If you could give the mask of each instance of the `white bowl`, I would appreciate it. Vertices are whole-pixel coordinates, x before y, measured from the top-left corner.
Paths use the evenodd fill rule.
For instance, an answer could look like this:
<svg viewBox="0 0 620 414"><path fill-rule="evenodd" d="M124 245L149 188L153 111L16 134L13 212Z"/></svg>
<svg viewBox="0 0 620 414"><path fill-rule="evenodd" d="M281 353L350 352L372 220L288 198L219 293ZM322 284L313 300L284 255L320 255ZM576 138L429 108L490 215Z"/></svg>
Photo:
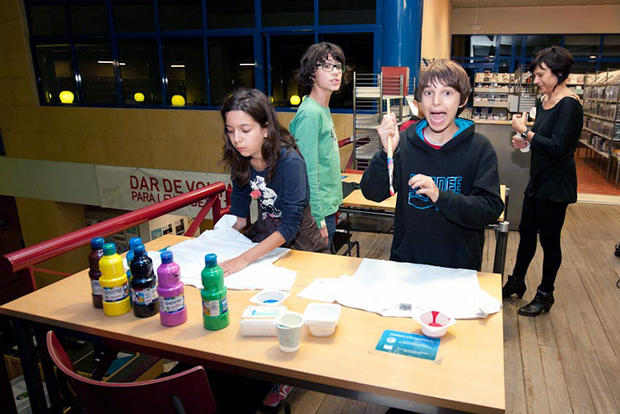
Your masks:
<svg viewBox="0 0 620 414"><path fill-rule="evenodd" d="M334 332L341 313L341 307L339 304L325 303L311 303L307 305L304 314L305 323L309 328L310 332L313 336L322 337L330 336Z"/></svg>
<svg viewBox="0 0 620 414"><path fill-rule="evenodd" d="M286 297L288 297L288 293L275 289L265 289L253 296L250 300L251 302L256 303L261 306L280 306Z"/></svg>
<svg viewBox="0 0 620 414"><path fill-rule="evenodd" d="M448 328L456 323L456 320L448 315L439 311L426 311L412 316L420 325L423 334L429 337L440 337L446 334Z"/></svg>

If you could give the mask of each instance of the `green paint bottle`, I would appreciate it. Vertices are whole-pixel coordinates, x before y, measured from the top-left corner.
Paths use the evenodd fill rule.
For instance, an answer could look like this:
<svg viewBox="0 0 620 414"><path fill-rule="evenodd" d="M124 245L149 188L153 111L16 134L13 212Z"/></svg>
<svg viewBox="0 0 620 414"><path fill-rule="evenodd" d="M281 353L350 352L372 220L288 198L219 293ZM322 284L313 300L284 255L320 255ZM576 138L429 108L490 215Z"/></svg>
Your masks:
<svg viewBox="0 0 620 414"><path fill-rule="evenodd" d="M204 328L211 331L223 329L229 325L229 317L227 299L227 290L224 284L224 278L222 269L217 263L217 256L213 253L205 255L205 267L201 274L203 289L201 289Z"/></svg>

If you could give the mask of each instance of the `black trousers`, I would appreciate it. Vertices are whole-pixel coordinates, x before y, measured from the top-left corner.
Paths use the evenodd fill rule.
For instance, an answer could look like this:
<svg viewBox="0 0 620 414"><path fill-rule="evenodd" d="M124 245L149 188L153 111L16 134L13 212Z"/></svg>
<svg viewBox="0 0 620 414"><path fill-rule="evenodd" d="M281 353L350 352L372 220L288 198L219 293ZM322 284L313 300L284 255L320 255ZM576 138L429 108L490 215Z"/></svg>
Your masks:
<svg viewBox="0 0 620 414"><path fill-rule="evenodd" d="M517 252L517 257L513 273L513 277L518 280L524 280L530 263L535 254L537 246L537 234L540 233L540 242L543 249L543 274L541 283L538 289L544 292L553 292L554 284L562 259L560 238L568 204L548 201L526 196L524 200L521 220L519 228L520 240Z"/></svg>

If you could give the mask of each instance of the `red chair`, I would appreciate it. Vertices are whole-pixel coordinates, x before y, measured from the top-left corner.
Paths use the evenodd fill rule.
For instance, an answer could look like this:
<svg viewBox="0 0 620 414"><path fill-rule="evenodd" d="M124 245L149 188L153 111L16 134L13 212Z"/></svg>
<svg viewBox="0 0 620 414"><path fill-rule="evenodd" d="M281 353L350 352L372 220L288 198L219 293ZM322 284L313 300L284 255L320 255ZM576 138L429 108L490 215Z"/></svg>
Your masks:
<svg viewBox="0 0 620 414"><path fill-rule="evenodd" d="M79 404L84 411L89 414L133 414L143 412L151 414L162 413L194 414L214 413L218 410L204 369L201 365L174 375L152 380L127 383L111 383L89 379L77 374L73 365L66 352L54 332L50 330L47 334L47 346L51 359L60 371L66 376Z"/></svg>

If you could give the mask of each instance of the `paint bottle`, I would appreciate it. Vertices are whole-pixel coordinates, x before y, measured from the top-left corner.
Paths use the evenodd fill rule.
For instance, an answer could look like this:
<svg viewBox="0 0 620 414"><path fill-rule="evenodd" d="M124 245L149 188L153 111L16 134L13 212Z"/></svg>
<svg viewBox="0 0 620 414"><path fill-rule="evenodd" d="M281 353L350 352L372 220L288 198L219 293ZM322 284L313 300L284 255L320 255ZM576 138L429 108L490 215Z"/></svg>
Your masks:
<svg viewBox="0 0 620 414"><path fill-rule="evenodd" d="M164 326L175 326L183 324L187 319L187 310L185 304L184 289L184 285L180 278L180 266L173 261L173 253L170 251L165 251L160 254L162 264L157 269L158 286L157 290L159 295L159 309L161 324Z"/></svg>
<svg viewBox="0 0 620 414"><path fill-rule="evenodd" d="M123 267L123 261L120 255L116 254L116 247L114 243L106 243L103 247L103 256L99 262L99 266L101 273L99 282L103 290L102 295L102 302L104 314L108 316L116 316L124 314L130 311L131 307L130 305L129 290L126 274Z"/></svg>
<svg viewBox="0 0 620 414"><path fill-rule="evenodd" d="M91 252L88 257L89 268L89 272L88 272L91 283L91 292L93 307L101 309L102 307L102 289L99 280L101 273L99 266L99 261L103 256L103 251L104 239L101 237L98 237L91 239L90 244L91 248Z"/></svg>
<svg viewBox="0 0 620 414"><path fill-rule="evenodd" d="M134 256L130 266L132 277L130 284L132 304L133 304L134 315L138 317L149 317L158 313L159 305L157 290L157 280L153 271L152 259L146 253L145 246L141 244L134 247Z"/></svg>
<svg viewBox="0 0 620 414"><path fill-rule="evenodd" d="M129 239L129 249L126 255L127 267L128 265L127 276L128 282L131 283L132 276L131 269L131 261L133 260L135 247L136 247L143 244L141 237L134 237Z"/></svg>
<svg viewBox="0 0 620 414"><path fill-rule="evenodd" d="M229 317L227 299L227 290L224 284L223 272L221 268L217 263L217 256L213 253L205 255L205 267L202 271L201 275L203 286L201 291L203 314L203 324L205 329L210 330L217 330L222 329L229 325Z"/></svg>

